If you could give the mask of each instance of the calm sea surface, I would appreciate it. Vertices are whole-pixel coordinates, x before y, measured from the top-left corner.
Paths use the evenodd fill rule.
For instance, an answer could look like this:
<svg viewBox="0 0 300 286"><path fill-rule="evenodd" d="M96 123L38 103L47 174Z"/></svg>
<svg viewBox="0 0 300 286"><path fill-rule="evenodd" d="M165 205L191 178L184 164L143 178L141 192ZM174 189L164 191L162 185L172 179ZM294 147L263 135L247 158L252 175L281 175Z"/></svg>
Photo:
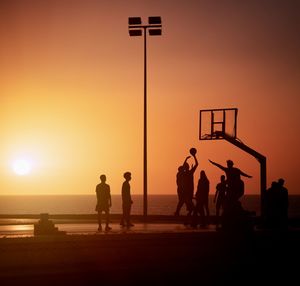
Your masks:
<svg viewBox="0 0 300 286"><path fill-rule="evenodd" d="M0 214L38 214L46 212L50 214L95 214L96 197L91 195L62 195L60 196L0 196ZM148 195L148 215L173 215L178 201L176 195ZM242 199L242 204L244 208L250 211L255 211L258 216L260 213L260 195L245 195ZM291 195L289 198L289 217L300 217L300 196L296 195ZM132 214L136 214L138 215L143 213L143 195L133 195L132 197L134 202L132 208ZM121 213L121 195L112 195L112 205L111 212L116 214ZM213 202L213 196L210 196L210 210L212 215L215 214L215 206ZM181 213L186 214L185 207L183 207Z"/></svg>

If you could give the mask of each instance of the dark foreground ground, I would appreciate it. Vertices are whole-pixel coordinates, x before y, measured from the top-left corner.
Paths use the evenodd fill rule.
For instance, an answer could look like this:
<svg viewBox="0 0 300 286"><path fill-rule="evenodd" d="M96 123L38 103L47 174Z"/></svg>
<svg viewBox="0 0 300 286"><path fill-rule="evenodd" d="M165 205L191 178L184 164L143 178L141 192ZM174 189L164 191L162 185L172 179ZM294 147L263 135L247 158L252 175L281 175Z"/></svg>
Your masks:
<svg viewBox="0 0 300 286"><path fill-rule="evenodd" d="M0 285L107 285L264 285L269 285L273 283L285 285L299 285L299 275L300 233L297 229L283 232L275 231L258 230L250 234L214 232L166 233L141 233L97 235L69 235L0 239Z"/></svg>

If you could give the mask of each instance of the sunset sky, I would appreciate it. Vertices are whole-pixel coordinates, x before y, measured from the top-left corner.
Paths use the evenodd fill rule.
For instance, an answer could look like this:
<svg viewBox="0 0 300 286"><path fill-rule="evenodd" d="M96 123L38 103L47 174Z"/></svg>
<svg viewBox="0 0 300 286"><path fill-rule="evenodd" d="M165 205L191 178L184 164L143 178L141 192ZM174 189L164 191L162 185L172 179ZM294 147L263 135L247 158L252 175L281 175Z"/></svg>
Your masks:
<svg viewBox="0 0 300 286"><path fill-rule="evenodd" d="M124 171L132 171L131 194L143 194L143 37L128 37L128 17L139 16L146 22L148 16L161 16L163 24L162 37L148 37L148 194L176 194L176 174L178 166L182 164L191 147L197 148L199 165L194 177L197 183L201 169L205 170L211 184L211 193L215 193L215 186L223 173L209 163L209 159L225 165L227 159L231 159L246 173L252 175L252 179L245 178L245 194L259 194L259 164L254 158L224 141L199 141L199 110L211 108L238 108L238 139L267 157L267 185L281 177L285 179L290 194L299 194L300 144L300 1L232 0L125 0L1 0L0 5L0 195L23 195L94 194L100 174L106 174L113 194L120 194Z"/></svg>

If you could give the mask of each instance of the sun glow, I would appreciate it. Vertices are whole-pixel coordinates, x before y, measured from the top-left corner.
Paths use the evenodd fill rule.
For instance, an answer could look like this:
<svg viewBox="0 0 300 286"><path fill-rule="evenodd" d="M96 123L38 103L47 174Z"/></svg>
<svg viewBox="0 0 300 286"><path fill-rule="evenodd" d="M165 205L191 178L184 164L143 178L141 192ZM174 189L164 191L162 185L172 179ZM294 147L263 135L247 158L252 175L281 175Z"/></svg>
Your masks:
<svg viewBox="0 0 300 286"><path fill-rule="evenodd" d="M31 172L32 168L32 164L31 164L30 160L22 158L21 159L17 159L13 162L12 166L13 170L16 174L21 176L26 175L27 175Z"/></svg>

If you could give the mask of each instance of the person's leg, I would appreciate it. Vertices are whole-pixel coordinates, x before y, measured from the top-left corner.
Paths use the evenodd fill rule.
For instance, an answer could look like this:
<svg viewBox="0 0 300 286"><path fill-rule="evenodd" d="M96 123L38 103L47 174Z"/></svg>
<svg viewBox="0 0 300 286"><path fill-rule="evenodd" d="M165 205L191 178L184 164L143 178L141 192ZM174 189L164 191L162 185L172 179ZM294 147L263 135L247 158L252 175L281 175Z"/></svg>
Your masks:
<svg viewBox="0 0 300 286"><path fill-rule="evenodd" d="M124 225L128 226L128 205L126 204L123 205L124 220Z"/></svg>
<svg viewBox="0 0 300 286"><path fill-rule="evenodd" d="M178 196L179 201L178 202L175 213L176 216L180 214L180 211L185 202L184 198L181 194L180 196Z"/></svg>
<svg viewBox="0 0 300 286"><path fill-rule="evenodd" d="M99 211L98 209L98 230L101 231L102 229L102 211Z"/></svg>
<svg viewBox="0 0 300 286"><path fill-rule="evenodd" d="M109 230L112 228L110 227L109 226L109 210L107 210L105 211L106 219L106 225L105 230Z"/></svg>
<svg viewBox="0 0 300 286"><path fill-rule="evenodd" d="M216 206L216 217L219 217L220 213L220 205L217 201Z"/></svg>
<svg viewBox="0 0 300 286"><path fill-rule="evenodd" d="M204 211L205 207L205 204L202 202L199 207L200 221L200 226L206 226L207 222L206 220L205 209Z"/></svg>
<svg viewBox="0 0 300 286"><path fill-rule="evenodd" d="M186 202L187 208L188 214L187 212L186 219L186 220L184 224L187 225L187 224L191 224L192 218L192 216L194 212L195 207L191 198L188 198Z"/></svg>
<svg viewBox="0 0 300 286"><path fill-rule="evenodd" d="M209 208L208 201L208 199L205 203L206 214L207 218L210 216Z"/></svg>
<svg viewBox="0 0 300 286"><path fill-rule="evenodd" d="M130 215L131 203L130 205L126 205L125 218L126 223L127 227L133 226L130 221Z"/></svg>
<svg viewBox="0 0 300 286"><path fill-rule="evenodd" d="M180 206L180 202L179 200L174 214L176 216L180 215L179 214Z"/></svg>
<svg viewBox="0 0 300 286"><path fill-rule="evenodd" d="M120 224L121 226L125 226L125 212L126 212L124 204L122 204L122 214Z"/></svg>
<svg viewBox="0 0 300 286"><path fill-rule="evenodd" d="M216 227L218 227L220 222L220 217L219 219L220 213L220 204L217 200L216 207Z"/></svg>
<svg viewBox="0 0 300 286"><path fill-rule="evenodd" d="M199 222L198 214L199 212L199 208L200 206L198 201L194 207L193 212L192 210L191 225L193 227L197 227L197 226Z"/></svg>

